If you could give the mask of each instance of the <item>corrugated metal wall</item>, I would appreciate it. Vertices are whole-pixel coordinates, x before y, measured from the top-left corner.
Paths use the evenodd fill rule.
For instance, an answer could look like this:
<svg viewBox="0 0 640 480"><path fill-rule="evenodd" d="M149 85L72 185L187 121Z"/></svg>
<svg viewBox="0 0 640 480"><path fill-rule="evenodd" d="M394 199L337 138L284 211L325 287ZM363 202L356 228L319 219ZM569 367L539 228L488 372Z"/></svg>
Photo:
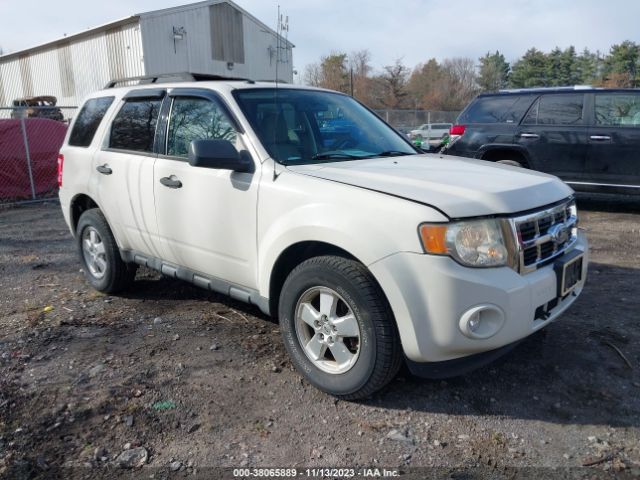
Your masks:
<svg viewBox="0 0 640 480"><path fill-rule="evenodd" d="M7 102L4 89L4 83L1 71L0 72L0 106L8 105L7 104Z"/></svg>
<svg viewBox="0 0 640 480"><path fill-rule="evenodd" d="M33 96L33 83L31 71L31 66L30 57L27 53L26 55L21 55L18 60L20 75L21 82L25 96Z"/></svg>
<svg viewBox="0 0 640 480"><path fill-rule="evenodd" d="M107 31L99 31L94 34L76 39L71 38L67 41L50 47L36 49L19 56L11 56L7 59L0 58L0 106L9 106L12 100L26 96L43 95L55 95L58 99L58 104L68 106L78 105L86 95L102 88L111 78L118 77L140 76L145 74L140 27L137 20Z"/></svg>
<svg viewBox="0 0 640 480"><path fill-rule="evenodd" d="M58 105L69 106L78 105L86 95L102 88L111 79L155 74L184 72L205 73L262 80L275 80L277 63L279 80L293 82L293 70L291 49L280 49L281 62L277 62L278 54L276 35L252 17L221 0L221 1L154 12L113 24L111 28L64 39L51 46L39 47L0 59L0 106L9 106L14 99L29 96L52 95L58 97ZM241 34L243 39L230 46L228 37ZM221 10L226 11L224 19L216 19L210 16ZM174 38L174 29L186 32L181 38ZM224 44L214 56L214 47L222 40ZM235 19L233 27L226 24L228 18ZM216 3L226 3L223 8L215 8ZM228 64L230 58L234 60L231 70ZM213 60L222 56L226 60ZM213 30L222 28L222 32Z"/></svg>
<svg viewBox="0 0 640 480"><path fill-rule="evenodd" d="M71 97L75 95L75 79L71 51L71 46L67 43L62 45L57 48L58 62L58 66L60 74L61 88L62 95L67 98Z"/></svg>
<svg viewBox="0 0 640 480"><path fill-rule="evenodd" d="M246 78L257 80L275 80L276 69L277 49L276 35L249 16L242 14L242 23L244 50L244 63L234 62L232 70L228 69L227 61L213 60L212 42L215 36L210 27L217 22L211 22L210 5L205 4L200 6L146 14L141 15L140 21L145 58L145 70L150 74L185 72L205 73ZM289 82L293 82L293 73L291 49L281 51L281 59L286 61L278 64L278 75L280 79ZM182 39L174 39L174 27L178 29L183 28L186 33Z"/></svg>
<svg viewBox="0 0 640 480"><path fill-rule="evenodd" d="M241 12L233 6L227 3L219 3L209 7L210 31L212 54L212 60L228 62L241 63L245 63L244 29L243 26L243 16Z"/></svg>

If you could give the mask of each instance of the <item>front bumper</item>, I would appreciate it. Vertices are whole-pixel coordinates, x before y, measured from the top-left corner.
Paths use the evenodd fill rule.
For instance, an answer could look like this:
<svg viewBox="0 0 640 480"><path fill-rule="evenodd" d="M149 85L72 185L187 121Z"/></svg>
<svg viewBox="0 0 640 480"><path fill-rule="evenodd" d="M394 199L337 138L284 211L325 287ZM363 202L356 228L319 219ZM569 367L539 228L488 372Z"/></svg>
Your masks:
<svg viewBox="0 0 640 480"><path fill-rule="evenodd" d="M588 262L588 244L583 232L579 231L578 238L571 251L583 251L582 279L573 292L564 298L557 298L557 280L553 265L548 265L526 275L522 275L507 267L482 269L463 267L448 257L405 252L397 253L371 264L369 268L383 289L394 313L406 357L412 362L440 362L495 350L518 341L541 329L561 315L576 299L582 291L586 278ZM466 337L459 328L461 316L470 309L479 305L489 305L504 313L504 322L498 332L488 338L479 339ZM545 316L540 316L541 309L546 311Z"/></svg>

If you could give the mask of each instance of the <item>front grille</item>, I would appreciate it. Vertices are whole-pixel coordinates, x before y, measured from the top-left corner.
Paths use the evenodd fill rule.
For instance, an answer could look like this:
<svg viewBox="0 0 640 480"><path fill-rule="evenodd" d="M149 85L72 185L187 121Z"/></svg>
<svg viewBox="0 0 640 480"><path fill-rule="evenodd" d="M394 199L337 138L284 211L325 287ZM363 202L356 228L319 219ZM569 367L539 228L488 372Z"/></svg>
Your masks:
<svg viewBox="0 0 640 480"><path fill-rule="evenodd" d="M577 212L574 201L572 199L564 203L512 219L512 224L517 237L519 257L519 269L521 273L528 273L548 263L553 259L562 254L577 240Z"/></svg>

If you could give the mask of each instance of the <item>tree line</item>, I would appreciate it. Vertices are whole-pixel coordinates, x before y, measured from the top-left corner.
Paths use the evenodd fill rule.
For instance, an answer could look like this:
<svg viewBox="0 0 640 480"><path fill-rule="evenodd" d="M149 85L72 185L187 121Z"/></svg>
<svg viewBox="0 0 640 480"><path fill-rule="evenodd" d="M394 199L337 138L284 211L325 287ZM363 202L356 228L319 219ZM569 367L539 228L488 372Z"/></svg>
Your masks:
<svg viewBox="0 0 640 480"><path fill-rule="evenodd" d="M586 48L579 54L573 46L564 49L556 48L548 53L532 48L510 65L501 52L489 53L476 60L466 57L448 58L439 62L434 57L409 69L400 58L376 72L372 66L370 53L367 49L350 53L336 52L322 57L319 62L308 65L304 70L303 80L306 84L336 90L350 94L371 108L378 109L419 109L449 111L459 111L476 95L483 92L491 92L506 88L520 88L586 85L609 87L640 87L640 45L630 40L611 46L609 53L592 52Z"/></svg>

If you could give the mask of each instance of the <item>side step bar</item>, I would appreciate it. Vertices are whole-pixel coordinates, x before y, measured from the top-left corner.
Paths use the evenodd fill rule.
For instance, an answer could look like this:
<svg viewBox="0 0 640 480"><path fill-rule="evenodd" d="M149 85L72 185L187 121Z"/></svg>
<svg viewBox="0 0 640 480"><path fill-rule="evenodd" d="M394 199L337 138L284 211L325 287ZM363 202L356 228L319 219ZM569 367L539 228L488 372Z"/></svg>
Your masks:
<svg viewBox="0 0 640 480"><path fill-rule="evenodd" d="M175 265L162 260L156 257L149 256L130 250L121 250L120 254L123 261L138 264L156 270L168 277L183 280L201 288L219 293L230 297L236 300L255 305L266 315L270 315L269 303L269 299L262 297L257 290L234 284L230 282L192 270L188 268Z"/></svg>

